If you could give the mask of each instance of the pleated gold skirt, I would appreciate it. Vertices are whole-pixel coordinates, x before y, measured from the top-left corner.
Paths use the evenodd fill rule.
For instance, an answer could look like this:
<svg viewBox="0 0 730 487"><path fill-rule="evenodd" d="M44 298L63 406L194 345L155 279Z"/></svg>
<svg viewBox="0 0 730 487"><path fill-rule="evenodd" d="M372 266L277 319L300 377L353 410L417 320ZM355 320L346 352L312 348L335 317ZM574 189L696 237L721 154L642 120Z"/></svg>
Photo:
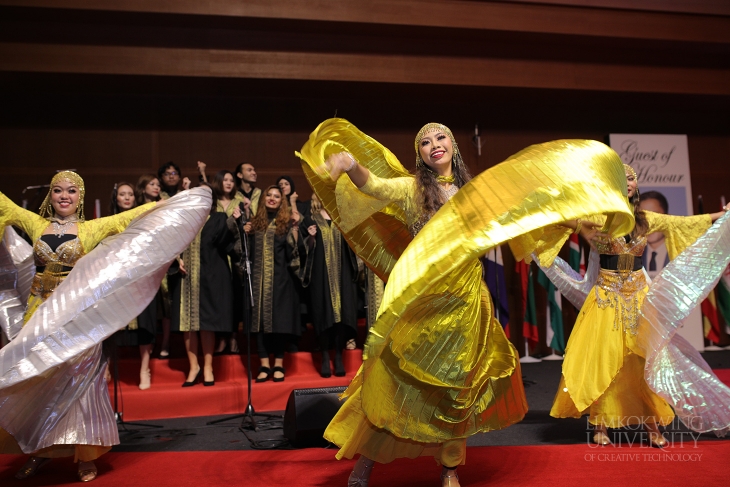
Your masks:
<svg viewBox="0 0 730 487"><path fill-rule="evenodd" d="M588 416L591 424L615 428L650 422L667 425L674 419L674 412L667 402L649 388L644 378L644 359L637 344L637 328L626 317L637 320L641 319L638 311L648 290L641 270L633 273L642 284L632 296L619 296L599 286L594 287L589 294L579 314L567 345L561 380L550 415L559 418Z"/></svg>

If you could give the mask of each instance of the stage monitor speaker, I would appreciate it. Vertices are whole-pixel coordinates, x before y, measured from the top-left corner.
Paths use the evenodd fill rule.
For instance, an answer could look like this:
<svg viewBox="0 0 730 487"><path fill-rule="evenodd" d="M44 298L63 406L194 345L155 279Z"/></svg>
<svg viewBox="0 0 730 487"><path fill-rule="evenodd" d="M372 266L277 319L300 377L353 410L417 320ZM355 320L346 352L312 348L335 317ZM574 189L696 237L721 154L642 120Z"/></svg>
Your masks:
<svg viewBox="0 0 730 487"><path fill-rule="evenodd" d="M284 417L283 434L294 446L299 445L317 443L325 443L323 436L324 430L335 415L342 404L338 396L345 390L346 386L304 389L294 389L289 396Z"/></svg>

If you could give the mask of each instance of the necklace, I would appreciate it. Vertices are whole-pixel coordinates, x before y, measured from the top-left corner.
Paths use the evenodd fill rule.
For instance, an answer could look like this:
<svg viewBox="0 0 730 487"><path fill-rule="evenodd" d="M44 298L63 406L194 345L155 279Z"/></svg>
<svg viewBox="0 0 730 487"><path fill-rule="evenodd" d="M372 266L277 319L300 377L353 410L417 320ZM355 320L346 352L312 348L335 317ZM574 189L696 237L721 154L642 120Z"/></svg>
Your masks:
<svg viewBox="0 0 730 487"><path fill-rule="evenodd" d="M444 186L440 185L439 186L444 196L446 201L450 200L458 191L459 188L454 184L451 184L449 188L447 190Z"/></svg>
<svg viewBox="0 0 730 487"><path fill-rule="evenodd" d="M52 223L53 227L53 232L58 238L62 238L66 234L68 229L68 225L76 223L78 219L76 215L72 215L66 219L62 219L55 216L50 219Z"/></svg>

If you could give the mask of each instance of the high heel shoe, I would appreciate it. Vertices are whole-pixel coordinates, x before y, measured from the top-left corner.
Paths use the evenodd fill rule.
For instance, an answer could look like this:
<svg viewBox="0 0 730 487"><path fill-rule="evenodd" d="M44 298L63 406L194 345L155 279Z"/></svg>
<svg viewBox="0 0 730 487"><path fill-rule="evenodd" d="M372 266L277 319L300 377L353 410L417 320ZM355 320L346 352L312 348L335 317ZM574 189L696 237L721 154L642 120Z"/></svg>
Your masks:
<svg viewBox="0 0 730 487"><path fill-rule="evenodd" d="M665 448L668 444L668 440L663 436L661 432L649 432L649 441L652 447L661 448Z"/></svg>
<svg viewBox="0 0 730 487"><path fill-rule="evenodd" d="M79 480L82 482L89 482L93 480L97 477L98 473L97 469L93 461L88 462L79 462L78 473Z"/></svg>
<svg viewBox="0 0 730 487"><path fill-rule="evenodd" d="M606 433L602 431L599 431L594 434L593 438L593 442L599 445L603 446L607 446L612 444L612 443L610 439Z"/></svg>
<svg viewBox="0 0 730 487"><path fill-rule="evenodd" d="M142 390L146 390L150 388L151 386L151 373L150 369L146 369L145 371L140 371L140 380L139 389Z"/></svg>
<svg viewBox="0 0 730 487"><path fill-rule="evenodd" d="M348 487L367 487L370 475L375 462L361 455L354 467L348 479Z"/></svg>
<svg viewBox="0 0 730 487"><path fill-rule="evenodd" d="M48 463L52 459L48 458L35 457L31 456L26 462L20 470L15 474L15 478L20 480L34 476L44 465Z"/></svg>
<svg viewBox="0 0 730 487"><path fill-rule="evenodd" d="M191 381L185 381L182 385L182 387L191 387L195 385L198 381L202 373L202 369L200 369L193 380Z"/></svg>
<svg viewBox="0 0 730 487"><path fill-rule="evenodd" d="M284 376L285 372L285 371L284 367L280 367L278 366L273 368L272 372L274 373L279 372L283 374ZM279 377L277 377L273 376L272 378L273 382L282 382L285 380L285 376Z"/></svg>
<svg viewBox="0 0 730 487"><path fill-rule="evenodd" d="M266 382L267 381L271 378L272 372L270 368L268 367L261 366L259 370L258 375L262 374L262 373L266 374L265 377L256 377L255 380L256 383Z"/></svg>
<svg viewBox="0 0 730 487"><path fill-rule="evenodd" d="M441 476L442 487L460 487L458 476L455 469L449 469L445 467L442 467L442 471Z"/></svg>

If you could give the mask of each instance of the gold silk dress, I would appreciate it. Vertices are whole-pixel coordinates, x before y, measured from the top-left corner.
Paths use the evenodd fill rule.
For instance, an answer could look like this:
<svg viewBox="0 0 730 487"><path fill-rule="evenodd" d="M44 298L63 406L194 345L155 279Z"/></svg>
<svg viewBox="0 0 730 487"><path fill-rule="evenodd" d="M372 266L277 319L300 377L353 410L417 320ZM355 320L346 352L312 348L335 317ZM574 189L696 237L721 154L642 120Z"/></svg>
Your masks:
<svg viewBox="0 0 730 487"><path fill-rule="evenodd" d="M19 227L28 234L34 243L33 247L35 266L45 267L43 272L36 273L31 284L31 289L23 322L27 323L37 309L66 277L69 273L68 268L72 268L83 256L105 238L122 231L137 216L154 206L154 202L114 216L76 223L78 233L77 238L64 242L54 251L40 237L51 223L46 219L17 205L0 192L0 229L10 225ZM75 461L92 461L111 449L111 445L86 445L60 444L32 453L36 456L52 458L75 455ZM0 453L22 453L16 442L6 431L0 428Z"/></svg>
<svg viewBox="0 0 730 487"><path fill-rule="evenodd" d="M618 255L620 269L622 256L628 264L623 271L600 269L596 283L587 296L578 316L567 345L561 380L550 415L560 418L588 416L591 424L614 428L654 421L667 426L674 418L674 412L667 402L649 387L644 377L645 357L640 341L640 311L649 288L643 269L631 271L635 256L640 258L646 245L646 235L627 241L623 238L614 239L597 249L603 255ZM655 232L664 233L669 256L673 259L708 230L711 224L709 215L682 217L647 212L648 234Z"/></svg>
<svg viewBox="0 0 730 487"><path fill-rule="evenodd" d="M633 213L627 204L624 168L617 153L595 141L558 141L531 147L481 174L464 186L412 237L419 217L414 180L390 151L341 118L322 122L299 153L308 180L352 248L387 284L376 322L371 327L363 356L363 365L343 396L348 398L325 432L325 438L341 447L336 458L352 458L357 452L380 463L399 458L433 455L438 463L452 467L464 463L466 438L475 433L503 428L522 419L527 409L517 354L494 316L488 291L482 281L479 258L489 249L508 241L519 260L535 252L542 261L551 262L571 231L553 224L590 214L609 214L611 230L623 235L633 227ZM330 154L346 150L370 171L370 179L358 190L346 176L333 183L324 163Z"/></svg>

